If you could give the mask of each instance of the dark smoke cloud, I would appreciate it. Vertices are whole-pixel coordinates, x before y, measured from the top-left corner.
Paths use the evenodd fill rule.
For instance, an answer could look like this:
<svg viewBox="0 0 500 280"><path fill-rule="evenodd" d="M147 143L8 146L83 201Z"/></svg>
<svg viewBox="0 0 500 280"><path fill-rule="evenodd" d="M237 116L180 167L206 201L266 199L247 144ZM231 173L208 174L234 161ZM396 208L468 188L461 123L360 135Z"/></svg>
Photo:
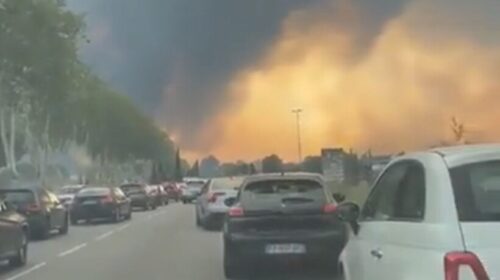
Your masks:
<svg viewBox="0 0 500 280"><path fill-rule="evenodd" d="M100 75L133 98L147 112L154 116L160 116L159 121L182 136L183 145L192 148L200 145L196 135L203 123L219 109L232 101L224 93L224 87L239 70L252 64L272 44L279 34L282 22L293 11L304 9L318 9L333 2L350 2L346 0L144 0L69 0L69 6L76 11L85 13L88 25L88 32L92 42L81 49L85 61L97 70ZM381 1L367 0L353 1L361 13L358 19L359 45L369 45L387 20L398 14L406 0Z"/></svg>

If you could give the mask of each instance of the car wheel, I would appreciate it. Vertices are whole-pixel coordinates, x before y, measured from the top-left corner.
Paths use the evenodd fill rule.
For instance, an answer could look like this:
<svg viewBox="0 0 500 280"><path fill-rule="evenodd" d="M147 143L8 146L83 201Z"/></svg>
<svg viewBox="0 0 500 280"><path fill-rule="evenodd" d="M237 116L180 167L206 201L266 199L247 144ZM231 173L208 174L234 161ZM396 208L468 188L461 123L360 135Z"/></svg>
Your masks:
<svg viewBox="0 0 500 280"><path fill-rule="evenodd" d="M233 251L227 244L224 244L224 254L223 259L224 273L226 278L232 280L240 279L244 277L245 275L245 271L243 270L243 266L240 264L238 259L235 255Z"/></svg>
<svg viewBox="0 0 500 280"><path fill-rule="evenodd" d="M22 236L21 246L20 247L17 251L15 256L9 259L9 265L13 267L18 267L26 265L27 259L28 245L28 241L27 232L23 231Z"/></svg>
<svg viewBox="0 0 500 280"><path fill-rule="evenodd" d="M112 218L112 222L116 223L120 222L121 218L120 212L119 209L115 209L115 213L114 213Z"/></svg>
<svg viewBox="0 0 500 280"><path fill-rule="evenodd" d="M201 221L198 213L197 210L195 215L196 219L196 226L200 227L202 226L201 223Z"/></svg>
<svg viewBox="0 0 500 280"><path fill-rule="evenodd" d="M131 220L132 216L132 209L129 209L129 211L127 215L125 216L125 220Z"/></svg>
<svg viewBox="0 0 500 280"><path fill-rule="evenodd" d="M49 218L47 218L40 229L37 237L42 240L48 239L50 236L51 227L50 224L51 224Z"/></svg>
<svg viewBox="0 0 500 280"><path fill-rule="evenodd" d="M76 217L71 216L70 219L71 225L77 225L79 221Z"/></svg>
<svg viewBox="0 0 500 280"><path fill-rule="evenodd" d="M69 222L68 215L66 215L65 218L63 225L59 230L59 234L64 235L68 233L69 229Z"/></svg>

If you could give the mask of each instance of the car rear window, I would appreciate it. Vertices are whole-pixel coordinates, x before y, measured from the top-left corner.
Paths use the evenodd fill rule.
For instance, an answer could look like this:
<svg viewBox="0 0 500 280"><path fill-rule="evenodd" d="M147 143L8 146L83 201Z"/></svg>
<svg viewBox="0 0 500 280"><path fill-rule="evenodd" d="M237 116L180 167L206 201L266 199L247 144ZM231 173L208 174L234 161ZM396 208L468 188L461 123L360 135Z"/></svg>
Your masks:
<svg viewBox="0 0 500 280"><path fill-rule="evenodd" d="M274 206L284 204L305 204L307 203L322 204L326 203L326 195L323 186L318 182L311 180L270 180L268 181L262 181L248 184L241 193L240 199L243 205L247 206L267 208L269 206Z"/></svg>
<svg viewBox="0 0 500 280"><path fill-rule="evenodd" d="M450 171L457 209L460 221L500 221L500 161L491 161L487 162L477 163L451 169Z"/></svg>
<svg viewBox="0 0 500 280"><path fill-rule="evenodd" d="M243 180L241 179L220 179L218 180L214 180L211 188L216 191L219 190L238 189L240 186Z"/></svg>
<svg viewBox="0 0 500 280"><path fill-rule="evenodd" d="M110 189L108 188L84 188L86 189L82 189L78 194L78 196L82 197L83 196L98 196L109 195L110 193Z"/></svg>
<svg viewBox="0 0 500 280"><path fill-rule="evenodd" d="M130 185L124 185L119 188L124 192L124 193L128 195L136 193L144 193L145 190L144 189L142 185L137 184L134 184Z"/></svg>
<svg viewBox="0 0 500 280"><path fill-rule="evenodd" d="M203 182L188 182L187 185L188 188L191 189L201 190L201 188L206 184Z"/></svg>
<svg viewBox="0 0 500 280"><path fill-rule="evenodd" d="M27 204L35 202L35 197L33 191L29 190L0 190L0 196L3 196L5 200L6 201L15 205L20 205Z"/></svg>

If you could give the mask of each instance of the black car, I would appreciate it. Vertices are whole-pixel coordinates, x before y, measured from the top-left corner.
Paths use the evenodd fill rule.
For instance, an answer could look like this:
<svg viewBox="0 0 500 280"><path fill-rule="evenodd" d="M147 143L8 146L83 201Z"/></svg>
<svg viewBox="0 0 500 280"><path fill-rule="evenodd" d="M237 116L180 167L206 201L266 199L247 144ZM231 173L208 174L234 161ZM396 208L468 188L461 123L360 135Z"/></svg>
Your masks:
<svg viewBox="0 0 500 280"><path fill-rule="evenodd" d="M69 210L62 204L61 204L56 195L47 189L39 186L34 186L30 187L22 187L4 189L0 189L0 197L4 197L6 203L7 203L16 209L16 211L27 217L31 236L40 239L45 239L49 237L52 230L56 230L61 234L67 234L69 229Z"/></svg>
<svg viewBox="0 0 500 280"><path fill-rule="evenodd" d="M157 204L156 197L145 184L126 184L119 187L131 200L132 207L140 207L144 210L155 209L157 208Z"/></svg>
<svg viewBox="0 0 500 280"><path fill-rule="evenodd" d="M0 260L7 260L11 266L21 266L26 265L28 244L29 228L26 218L11 208L0 199Z"/></svg>
<svg viewBox="0 0 500 280"><path fill-rule="evenodd" d="M278 264L293 260L321 264L325 268L332 272L336 270L339 256L347 240L347 228L340 220L335 212L337 203L324 183L321 176L307 173L259 175L251 176L244 181L236 198L227 199L226 204L232 206L228 212L224 225L223 233L224 237L224 269L227 279L243 277L249 266L261 264Z"/></svg>
<svg viewBox="0 0 500 280"><path fill-rule="evenodd" d="M123 219L127 220L131 219L132 211L131 202L119 188L113 187L86 187L79 191L76 195L73 202L71 210L71 223L76 224L81 220L90 221L94 219L98 219L107 218L114 222L118 222Z"/></svg>

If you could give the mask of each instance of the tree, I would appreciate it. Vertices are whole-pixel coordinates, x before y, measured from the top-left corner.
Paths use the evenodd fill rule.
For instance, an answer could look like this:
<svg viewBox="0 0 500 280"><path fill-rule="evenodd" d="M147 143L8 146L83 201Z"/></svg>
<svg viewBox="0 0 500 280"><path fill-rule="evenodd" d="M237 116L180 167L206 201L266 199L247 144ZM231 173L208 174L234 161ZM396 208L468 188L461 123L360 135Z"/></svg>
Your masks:
<svg viewBox="0 0 500 280"><path fill-rule="evenodd" d="M177 149L175 159L175 171L174 175L175 179L177 182L181 182L183 179L182 165L181 160L180 151L181 150Z"/></svg>
<svg viewBox="0 0 500 280"><path fill-rule="evenodd" d="M308 172L317 173L321 174L322 172L322 160L320 156L309 156L305 158L301 165L302 165L302 170Z"/></svg>
<svg viewBox="0 0 500 280"><path fill-rule="evenodd" d="M220 163L218 159L212 155L211 155L203 159L202 160L200 164L200 175L203 177L214 177L219 176L220 172Z"/></svg>
<svg viewBox="0 0 500 280"><path fill-rule="evenodd" d="M249 174L252 175L257 173L257 171L254 164L252 164L254 163L250 164L249 170Z"/></svg>
<svg viewBox="0 0 500 280"><path fill-rule="evenodd" d="M194 177L199 177L200 175L199 165L199 161L197 159L193 165L189 171L188 170L187 176Z"/></svg>
<svg viewBox="0 0 500 280"><path fill-rule="evenodd" d="M277 155L273 154L264 158L262 161L262 172L267 173L273 173L282 172L284 171L283 167L283 163L282 161Z"/></svg>

